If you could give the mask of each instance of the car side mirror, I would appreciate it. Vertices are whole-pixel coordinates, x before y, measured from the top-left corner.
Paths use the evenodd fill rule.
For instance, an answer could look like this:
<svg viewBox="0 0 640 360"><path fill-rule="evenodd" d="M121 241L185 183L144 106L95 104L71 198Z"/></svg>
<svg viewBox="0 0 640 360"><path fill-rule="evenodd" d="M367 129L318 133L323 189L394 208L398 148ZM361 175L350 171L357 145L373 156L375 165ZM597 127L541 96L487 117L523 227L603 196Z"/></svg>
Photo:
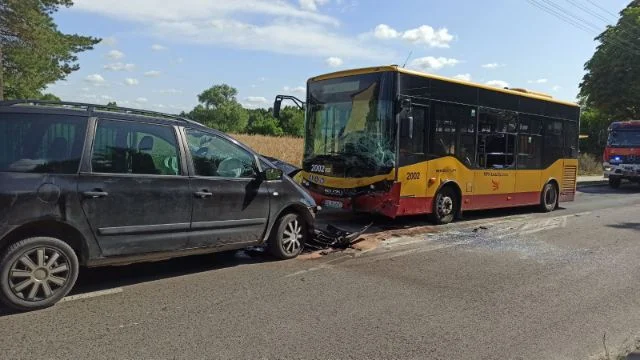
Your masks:
<svg viewBox="0 0 640 360"><path fill-rule="evenodd" d="M282 180L282 179L284 175L282 170L281 169L273 168L269 168L264 171L264 179L267 181L273 181Z"/></svg>

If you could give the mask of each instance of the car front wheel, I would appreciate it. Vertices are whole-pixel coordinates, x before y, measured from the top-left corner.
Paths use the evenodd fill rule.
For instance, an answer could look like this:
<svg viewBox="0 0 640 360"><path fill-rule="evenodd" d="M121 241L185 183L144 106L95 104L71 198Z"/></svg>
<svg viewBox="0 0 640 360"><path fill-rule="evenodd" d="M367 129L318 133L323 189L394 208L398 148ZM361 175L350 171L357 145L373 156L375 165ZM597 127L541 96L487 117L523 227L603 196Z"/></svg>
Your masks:
<svg viewBox="0 0 640 360"><path fill-rule="evenodd" d="M268 245L269 252L275 257L282 260L291 259L297 257L301 252L308 234L308 227L304 219L299 215L294 213L290 213L283 216L278 220L273 229Z"/></svg>
<svg viewBox="0 0 640 360"><path fill-rule="evenodd" d="M69 245L58 239L47 237L34 237L22 240L9 246L0 262L0 300L8 306L16 310L34 310L48 307L53 305L67 295L74 285L79 271L79 264L76 254Z"/></svg>

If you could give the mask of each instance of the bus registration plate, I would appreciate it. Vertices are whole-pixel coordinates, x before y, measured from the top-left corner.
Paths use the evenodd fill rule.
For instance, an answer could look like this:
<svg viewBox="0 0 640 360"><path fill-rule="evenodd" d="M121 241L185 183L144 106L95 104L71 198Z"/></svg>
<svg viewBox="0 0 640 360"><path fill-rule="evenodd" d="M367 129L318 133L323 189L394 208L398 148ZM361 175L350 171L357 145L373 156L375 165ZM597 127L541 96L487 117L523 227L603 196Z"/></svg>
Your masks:
<svg viewBox="0 0 640 360"><path fill-rule="evenodd" d="M329 200L324 200L323 205L328 208L332 208L341 209L343 208L343 204L341 201Z"/></svg>

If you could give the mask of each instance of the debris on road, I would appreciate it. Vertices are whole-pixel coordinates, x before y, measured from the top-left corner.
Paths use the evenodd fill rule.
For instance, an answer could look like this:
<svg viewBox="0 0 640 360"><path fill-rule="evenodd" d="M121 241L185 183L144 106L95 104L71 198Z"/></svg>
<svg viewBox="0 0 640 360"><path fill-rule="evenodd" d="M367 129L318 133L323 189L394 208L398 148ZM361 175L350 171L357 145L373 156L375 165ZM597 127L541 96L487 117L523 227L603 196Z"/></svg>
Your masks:
<svg viewBox="0 0 640 360"><path fill-rule="evenodd" d="M369 224L355 232L348 231L329 224L324 230L320 229L315 229L313 238L306 242L305 247L310 250L322 250L331 248L338 249L345 249L350 247L373 223Z"/></svg>

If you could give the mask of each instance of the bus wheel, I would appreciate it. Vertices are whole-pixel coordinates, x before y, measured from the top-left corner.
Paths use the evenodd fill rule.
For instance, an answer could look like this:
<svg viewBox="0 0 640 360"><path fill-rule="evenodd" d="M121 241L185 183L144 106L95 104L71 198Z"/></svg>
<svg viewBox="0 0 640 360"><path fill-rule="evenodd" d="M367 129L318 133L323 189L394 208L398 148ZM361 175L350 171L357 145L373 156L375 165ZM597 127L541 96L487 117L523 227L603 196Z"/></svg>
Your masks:
<svg viewBox="0 0 640 360"><path fill-rule="evenodd" d="M543 212L551 212L557 207L558 203L558 191L555 185L550 182L545 185L541 194L541 198L540 207Z"/></svg>
<svg viewBox="0 0 640 360"><path fill-rule="evenodd" d="M454 219L458 208L456 192L449 185L440 190L434 199L432 213L429 215L430 221L436 224L446 224L452 222Z"/></svg>
<svg viewBox="0 0 640 360"><path fill-rule="evenodd" d="M620 187L621 183L621 178L617 177L609 177L609 186L614 189L618 189Z"/></svg>

